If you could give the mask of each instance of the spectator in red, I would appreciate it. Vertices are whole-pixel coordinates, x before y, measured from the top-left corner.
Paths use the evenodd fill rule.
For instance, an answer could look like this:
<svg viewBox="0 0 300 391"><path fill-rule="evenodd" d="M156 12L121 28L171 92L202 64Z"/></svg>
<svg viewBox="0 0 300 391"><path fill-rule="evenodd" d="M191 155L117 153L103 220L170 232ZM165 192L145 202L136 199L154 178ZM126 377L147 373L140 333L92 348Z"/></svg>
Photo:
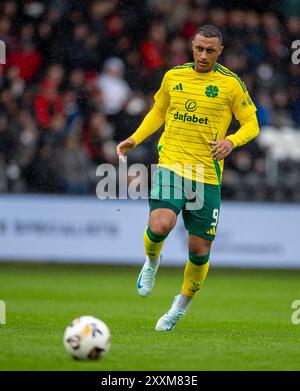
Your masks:
<svg viewBox="0 0 300 391"><path fill-rule="evenodd" d="M149 39L143 42L141 46L142 57L145 66L147 70L151 71L163 68L165 65L165 60L167 52L166 33L165 25L160 23L153 23L150 29Z"/></svg>
<svg viewBox="0 0 300 391"><path fill-rule="evenodd" d="M57 88L57 84L54 80L46 79L41 83L40 87L40 91L36 97L34 104L35 115L39 126L43 128L49 127L51 120L52 116L55 114L63 113L63 104L62 99L58 93Z"/></svg>
<svg viewBox="0 0 300 391"><path fill-rule="evenodd" d="M20 72L20 77L26 82L31 81L40 69L42 64L42 56L39 52L35 47L31 40L26 39L21 41L20 48L12 52L7 56L7 60L5 66L6 72L11 66L15 66L19 68Z"/></svg>
<svg viewBox="0 0 300 391"><path fill-rule="evenodd" d="M194 35L198 27L204 24L206 19L206 12L205 10L200 8L195 8L197 9L191 9L189 13L188 19L186 21L183 25L181 31L181 35L186 39L190 40Z"/></svg>

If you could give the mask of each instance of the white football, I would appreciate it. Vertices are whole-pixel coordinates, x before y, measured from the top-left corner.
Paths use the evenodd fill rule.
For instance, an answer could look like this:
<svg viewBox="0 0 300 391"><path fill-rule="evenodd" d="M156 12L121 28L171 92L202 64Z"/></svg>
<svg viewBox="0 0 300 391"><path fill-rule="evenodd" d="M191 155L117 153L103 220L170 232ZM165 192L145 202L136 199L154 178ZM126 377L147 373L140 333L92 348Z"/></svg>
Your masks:
<svg viewBox="0 0 300 391"><path fill-rule="evenodd" d="M63 341L66 350L73 358L81 360L99 360L107 353L110 348L111 340L110 332L106 324L102 321L92 316L82 316L73 320L69 326L65 329Z"/></svg>

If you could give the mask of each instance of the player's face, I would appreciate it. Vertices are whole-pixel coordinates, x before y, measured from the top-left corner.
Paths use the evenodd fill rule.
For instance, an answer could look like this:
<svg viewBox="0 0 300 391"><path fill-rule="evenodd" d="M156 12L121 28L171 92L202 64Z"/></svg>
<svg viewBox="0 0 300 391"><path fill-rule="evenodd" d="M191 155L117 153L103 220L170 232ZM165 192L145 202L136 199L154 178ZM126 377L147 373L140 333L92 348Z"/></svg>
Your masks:
<svg viewBox="0 0 300 391"><path fill-rule="evenodd" d="M216 63L219 55L222 53L223 47L217 37L212 37L208 38L197 34L194 39L192 43L195 68L196 72L208 72L212 70Z"/></svg>

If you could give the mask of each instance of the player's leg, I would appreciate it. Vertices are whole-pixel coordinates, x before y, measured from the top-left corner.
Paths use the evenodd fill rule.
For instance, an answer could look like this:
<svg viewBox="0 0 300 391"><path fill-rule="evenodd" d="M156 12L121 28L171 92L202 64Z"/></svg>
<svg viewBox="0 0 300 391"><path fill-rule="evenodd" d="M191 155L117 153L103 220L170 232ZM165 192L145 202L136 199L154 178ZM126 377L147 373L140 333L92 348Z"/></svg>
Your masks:
<svg viewBox="0 0 300 391"><path fill-rule="evenodd" d="M206 277L209 267L209 255L212 241L190 234L189 237L189 259L185 266L183 283L181 293L175 297L171 307L168 312L161 317L158 321L155 328L158 331L168 331L172 330L180 318L185 315L185 313L193 298L198 292L202 285Z"/></svg>
<svg viewBox="0 0 300 391"><path fill-rule="evenodd" d="M138 293L142 296L148 296L152 290L154 285L156 273L161 259L161 251L166 237L176 224L177 216L180 212L184 204L185 200L183 190L181 186L182 178L169 170L159 167L154 175L153 184L149 201L150 207L150 214L147 228L144 233L144 243L146 258L144 265L138 277L137 286Z"/></svg>
<svg viewBox="0 0 300 391"><path fill-rule="evenodd" d="M179 307L184 311L187 309L193 297L197 294L199 290L202 286L207 274L209 267L209 260L210 252L212 241L190 234L189 237L189 258L185 266L183 283L179 301Z"/></svg>
<svg viewBox="0 0 300 391"><path fill-rule="evenodd" d="M172 209L166 208L161 208L152 210L149 216L148 225L145 231L144 236L144 240L145 252L151 261L157 260L159 256L163 246L165 240L169 233L174 227L176 223L177 217L176 213Z"/></svg>
<svg viewBox="0 0 300 391"><path fill-rule="evenodd" d="M172 230L176 223L177 217L176 213L172 209L166 208L159 208L151 211L149 218L148 225L144 232L144 249L145 247L146 260L138 277L137 286L138 293L142 296L148 296L152 290L155 282L155 278L160 262L161 256L160 254L165 240L171 230Z"/></svg>
<svg viewBox="0 0 300 391"><path fill-rule="evenodd" d="M209 266L209 257L211 245L215 237L218 220L220 204L220 187L216 185L211 185L205 184L203 188L198 188L200 196L203 200L200 207L196 209L183 209L183 216L185 227L189 233L189 258L184 271L184 279L181 293L175 297L171 309L157 322L156 329L160 331L165 330L172 330L177 322L184 314L190 303L201 287L206 277Z"/></svg>

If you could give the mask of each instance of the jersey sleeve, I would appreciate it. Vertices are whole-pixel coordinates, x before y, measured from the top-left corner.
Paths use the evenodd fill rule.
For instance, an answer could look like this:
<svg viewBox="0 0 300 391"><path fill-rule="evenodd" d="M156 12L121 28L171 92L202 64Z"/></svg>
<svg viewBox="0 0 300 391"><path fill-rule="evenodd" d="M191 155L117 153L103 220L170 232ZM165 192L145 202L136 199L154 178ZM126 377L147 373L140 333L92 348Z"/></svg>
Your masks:
<svg viewBox="0 0 300 391"><path fill-rule="evenodd" d="M243 145L247 143L259 135L259 126L255 112L249 115L251 116L241 118L240 121L241 128L235 133L226 137L226 139L228 139L232 141L234 147L238 147Z"/></svg>
<svg viewBox="0 0 300 391"><path fill-rule="evenodd" d="M153 107L144 119L142 123L139 127L130 137L135 140L137 146L139 144L148 137L157 131L165 121L166 113L169 106L170 101L170 97L168 92L167 81L168 77L166 73L161 84L160 88L154 97L155 103Z"/></svg>
<svg viewBox="0 0 300 391"><path fill-rule="evenodd" d="M155 105L156 105L159 110L165 114L169 106L170 102L170 96L168 90L168 86L169 72L166 72L162 81L160 88L154 96Z"/></svg>
<svg viewBox="0 0 300 391"><path fill-rule="evenodd" d="M233 87L231 99L231 108L235 118L239 121L250 116L252 114L256 112L256 108L248 92L245 84L241 80L237 78L233 80Z"/></svg>

